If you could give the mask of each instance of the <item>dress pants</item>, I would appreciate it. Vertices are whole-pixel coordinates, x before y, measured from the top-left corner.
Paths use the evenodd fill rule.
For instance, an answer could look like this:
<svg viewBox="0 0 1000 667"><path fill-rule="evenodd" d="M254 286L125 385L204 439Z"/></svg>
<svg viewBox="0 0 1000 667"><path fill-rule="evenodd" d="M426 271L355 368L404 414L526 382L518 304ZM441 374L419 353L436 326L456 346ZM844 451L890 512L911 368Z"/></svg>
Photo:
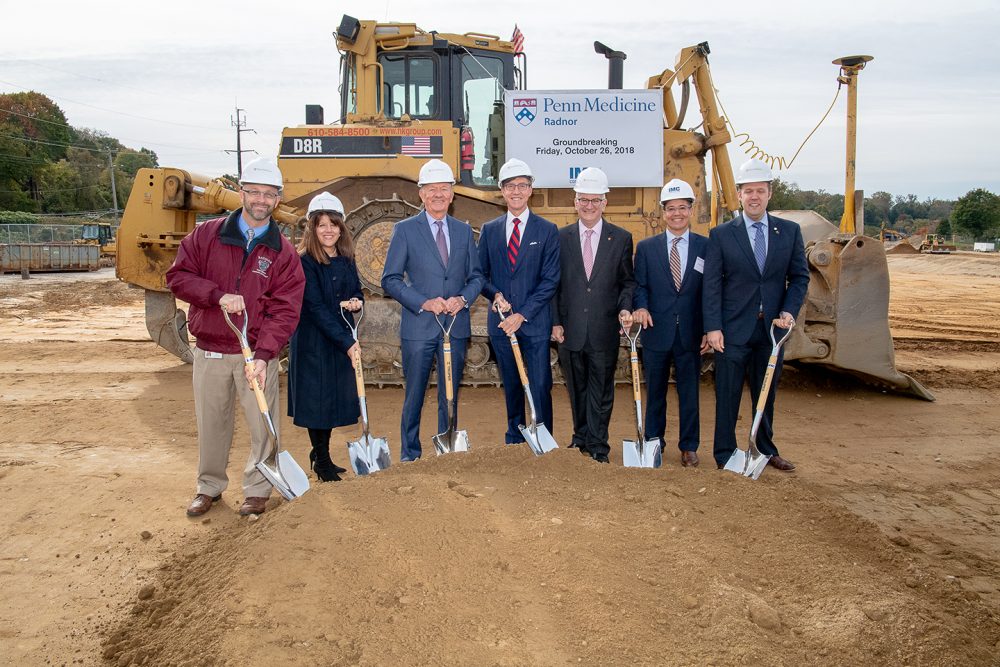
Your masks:
<svg viewBox="0 0 1000 667"><path fill-rule="evenodd" d="M646 440L660 438L663 445L666 420L668 383L671 364L675 366L675 376L678 398L679 438L678 446L681 451L696 451L699 445L700 433L699 396L700 354L698 348L684 350L680 343L679 329L675 334L671 351L655 351L645 347L642 351L643 368L647 389L647 397L644 423Z"/></svg>
<svg viewBox="0 0 1000 667"><path fill-rule="evenodd" d="M431 369L436 356L439 381L443 377L444 367L443 338L439 337L434 339L422 340L401 339L403 371L405 381L404 398L401 421L401 461L412 461L420 458L422 449L419 438L420 418ZM458 391L464 369L468 339L458 339L451 337L451 353L453 373L453 388L456 401L456 416ZM438 381L438 433L444 432L448 426L448 406L446 396L446 387L444 382Z"/></svg>
<svg viewBox="0 0 1000 667"><path fill-rule="evenodd" d="M222 354L220 358L208 358L205 351L195 347L192 377L195 408L198 431L199 455L197 493L212 497L222 494L228 485L227 467L234 433L234 409L237 398L242 408L250 436L250 452L244 467L242 479L243 491L246 497L270 497L272 486L256 468L256 464L270 453L271 447L269 436L254 395L245 378L243 354ZM276 432L280 435L279 386L278 361L274 358L267 363L265 395Z"/></svg>
<svg viewBox="0 0 1000 667"><path fill-rule="evenodd" d="M531 337L516 335L524 362L538 421L546 426L551 434L553 432L551 391L552 385L552 376L550 362L550 336L539 336ZM501 374L507 409L507 429L504 442L511 444L525 442L518 426L527 425L524 392L508 336L491 336L490 338Z"/></svg>
<svg viewBox="0 0 1000 667"><path fill-rule="evenodd" d="M606 349L598 349L590 345L589 340L580 351L570 351L561 346L559 357L569 396L573 422L573 434L572 441L575 446L596 456L609 454L608 431L614 400L614 377L619 349L617 345Z"/></svg>
<svg viewBox="0 0 1000 667"><path fill-rule="evenodd" d="M746 344L736 345L724 340L725 352L715 354L715 371L716 411L714 445L714 457L717 464L724 465L737 447L735 430L738 417L744 381L750 379L751 417L756 407L772 346L764 319L760 319ZM783 354L779 354L761 423L758 430L756 442L758 449L764 454L771 456L778 455L778 450L773 441L773 407L782 367Z"/></svg>

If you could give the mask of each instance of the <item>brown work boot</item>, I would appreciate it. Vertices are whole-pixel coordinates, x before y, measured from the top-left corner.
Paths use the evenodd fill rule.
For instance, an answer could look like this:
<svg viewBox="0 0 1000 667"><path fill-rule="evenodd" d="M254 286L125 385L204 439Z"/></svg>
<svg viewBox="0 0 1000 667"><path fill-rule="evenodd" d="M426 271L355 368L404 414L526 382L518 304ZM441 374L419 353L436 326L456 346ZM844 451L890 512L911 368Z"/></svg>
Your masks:
<svg viewBox="0 0 1000 667"><path fill-rule="evenodd" d="M767 464L781 471L788 472L794 471L796 468L795 464L777 455L773 455L769 460Z"/></svg>
<svg viewBox="0 0 1000 667"><path fill-rule="evenodd" d="M699 459L695 451L682 450L681 453L681 464L685 467L697 467L699 464Z"/></svg>
<svg viewBox="0 0 1000 667"><path fill-rule="evenodd" d="M239 514L245 516L256 514L261 514L265 512L266 497L247 497L239 509Z"/></svg>
<svg viewBox="0 0 1000 667"><path fill-rule="evenodd" d="M192 501L186 511L187 515L191 517L201 516L211 509L213 502L221 500L221 494L214 497L209 496L205 494L197 494Z"/></svg>

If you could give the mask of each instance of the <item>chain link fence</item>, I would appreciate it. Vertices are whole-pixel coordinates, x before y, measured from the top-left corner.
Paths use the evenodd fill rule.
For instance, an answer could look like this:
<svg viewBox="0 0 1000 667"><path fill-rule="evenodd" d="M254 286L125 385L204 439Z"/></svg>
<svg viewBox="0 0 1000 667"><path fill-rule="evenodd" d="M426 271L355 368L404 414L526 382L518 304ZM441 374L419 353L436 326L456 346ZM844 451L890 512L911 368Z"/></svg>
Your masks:
<svg viewBox="0 0 1000 667"><path fill-rule="evenodd" d="M62 224L26 224L10 223L8 224L0 224L0 243L12 244L25 243L39 243L72 242L83 238L84 225ZM112 226L112 235L117 234L117 226Z"/></svg>

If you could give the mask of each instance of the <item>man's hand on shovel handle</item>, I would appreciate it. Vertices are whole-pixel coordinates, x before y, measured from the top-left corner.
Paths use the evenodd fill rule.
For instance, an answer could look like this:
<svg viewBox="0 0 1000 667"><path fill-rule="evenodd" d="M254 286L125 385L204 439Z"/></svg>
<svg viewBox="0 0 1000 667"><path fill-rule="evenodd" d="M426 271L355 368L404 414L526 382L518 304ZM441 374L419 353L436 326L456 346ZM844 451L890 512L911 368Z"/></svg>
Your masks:
<svg viewBox="0 0 1000 667"><path fill-rule="evenodd" d="M264 390L265 386L266 378L267 362L258 359L254 361L252 368L249 366L244 366L245 374L248 382L252 388L254 378L256 378L262 391Z"/></svg>
<svg viewBox="0 0 1000 667"><path fill-rule="evenodd" d="M238 314L243 312L245 309L245 304L243 296L238 294L224 294L219 300L219 304L225 312Z"/></svg>

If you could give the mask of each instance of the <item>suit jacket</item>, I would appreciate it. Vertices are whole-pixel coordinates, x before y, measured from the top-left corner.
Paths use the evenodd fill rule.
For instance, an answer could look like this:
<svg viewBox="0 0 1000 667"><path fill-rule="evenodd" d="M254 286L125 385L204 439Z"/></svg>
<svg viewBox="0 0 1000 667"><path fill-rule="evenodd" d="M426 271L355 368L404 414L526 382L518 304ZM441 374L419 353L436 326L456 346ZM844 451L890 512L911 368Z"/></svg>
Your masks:
<svg viewBox="0 0 1000 667"><path fill-rule="evenodd" d="M622 310L631 310L635 282L633 272L633 243L631 233L610 223L605 218L591 277L587 279L584 269L578 222L559 229L561 278L553 303L553 324L564 327L564 347L571 351L581 351L588 342L592 347L617 348L620 340L618 314Z"/></svg>
<svg viewBox="0 0 1000 667"><path fill-rule="evenodd" d="M702 290L705 252L709 243L706 237L690 232L686 266L680 290L675 287L669 264L669 251L672 235L664 232L645 239L637 243L635 261L636 288L633 299L634 309L646 308L653 318L653 326L641 331L641 341L644 348L664 352L672 350L676 331L680 330L680 343L684 350L699 349L702 336L704 332L702 313Z"/></svg>
<svg viewBox="0 0 1000 667"><path fill-rule="evenodd" d="M449 259L447 267L442 261L425 212L421 212L394 225L381 282L383 290L403 306L400 327L400 338L408 340L428 340L441 336L441 331L432 313L422 311L422 305L428 298L463 296L470 307L479 295L483 282L471 227L449 215L447 221L450 244ZM469 338L471 333L468 307L459 312L451 333L454 338Z"/></svg>
<svg viewBox="0 0 1000 667"><path fill-rule="evenodd" d="M515 312L527 318L518 331L525 336L550 336L552 327L551 302L560 282L560 256L558 228L555 224L533 213L529 213L521 239L517 263L512 269L507 253L506 213L485 224L481 229L478 250L479 260L484 278L483 295L492 302L497 292L502 293ZM488 319L488 331L490 335L501 335L499 315L490 308Z"/></svg>
<svg viewBox="0 0 1000 667"><path fill-rule="evenodd" d="M742 211L736 218L711 230L705 264L703 291L703 310L705 331L722 330L726 343L745 344L750 337L756 324L758 310L762 304L765 321L769 323L782 312L789 312L797 319L809 285L809 271L800 227L794 222L768 215L768 249L763 272L759 271L744 224Z"/></svg>

